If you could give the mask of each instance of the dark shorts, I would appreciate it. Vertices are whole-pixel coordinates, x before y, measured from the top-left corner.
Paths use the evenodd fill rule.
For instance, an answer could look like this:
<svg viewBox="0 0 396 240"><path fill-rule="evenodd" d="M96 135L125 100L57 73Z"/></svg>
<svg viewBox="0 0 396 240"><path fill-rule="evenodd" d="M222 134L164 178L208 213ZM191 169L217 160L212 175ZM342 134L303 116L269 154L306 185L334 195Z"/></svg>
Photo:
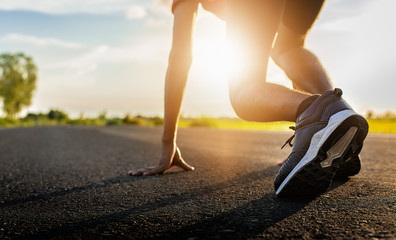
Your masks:
<svg viewBox="0 0 396 240"><path fill-rule="evenodd" d="M309 31L319 14L323 5L324 5L325 0L287 0L285 4L284 12L282 21L285 26L297 33L304 35Z"/></svg>
<svg viewBox="0 0 396 240"><path fill-rule="evenodd" d="M309 30L312 26L320 12L325 0L286 0L284 11L283 20L283 24L295 32L301 34L305 35ZM225 14L225 10L226 0L196 0L201 2L204 8L222 18L224 18ZM178 3L183 0L173 0L172 9L172 13Z"/></svg>

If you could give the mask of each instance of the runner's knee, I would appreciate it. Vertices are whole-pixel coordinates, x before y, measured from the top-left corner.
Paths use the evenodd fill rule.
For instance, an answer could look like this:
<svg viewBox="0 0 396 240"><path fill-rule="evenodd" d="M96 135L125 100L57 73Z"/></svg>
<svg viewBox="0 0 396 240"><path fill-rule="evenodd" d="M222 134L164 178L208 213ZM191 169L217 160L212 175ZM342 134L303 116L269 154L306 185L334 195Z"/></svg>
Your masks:
<svg viewBox="0 0 396 240"><path fill-rule="evenodd" d="M238 99L239 97L235 95L230 95L230 101L234 111L237 116L242 119L248 121L252 121L252 120L249 115L247 110L246 107L243 106L242 102Z"/></svg>
<svg viewBox="0 0 396 240"><path fill-rule="evenodd" d="M231 86L229 93L230 102L234 111L237 115L239 117L244 120L249 121L253 121L257 120L251 110L251 104L249 99L251 99L252 92L248 89L246 89L250 88L245 86L241 88L236 88L234 90Z"/></svg>

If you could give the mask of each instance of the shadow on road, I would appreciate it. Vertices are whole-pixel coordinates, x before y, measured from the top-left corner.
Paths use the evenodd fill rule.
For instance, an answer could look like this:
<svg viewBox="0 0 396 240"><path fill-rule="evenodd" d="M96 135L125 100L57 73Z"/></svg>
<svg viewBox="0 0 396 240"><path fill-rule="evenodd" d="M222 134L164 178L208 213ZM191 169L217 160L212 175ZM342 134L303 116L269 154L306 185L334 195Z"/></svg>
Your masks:
<svg viewBox="0 0 396 240"><path fill-rule="evenodd" d="M47 193L31 196L26 198L13 200L9 201L5 201L5 202L0 204L0 208L7 207L19 204L22 204L30 202L49 199L69 194L74 193L78 193L83 191L87 191L95 189L102 188L110 186L114 184L119 184L129 182L137 181L143 179L141 178L133 178L127 175L122 175L120 176L103 180L92 184L79 187L75 187L70 189L66 189L58 191Z"/></svg>
<svg viewBox="0 0 396 240"><path fill-rule="evenodd" d="M156 232L151 233L143 232L139 225L130 220L135 215L141 215L165 207L179 204L206 195L210 195L217 191L231 187L241 182L247 184L268 177L268 173L273 171L274 166L263 170L255 171L245 175L238 176L223 182L205 186L160 199L153 202L149 202L136 207L127 208L121 211L116 211L111 213L85 220L77 220L74 222L59 226L54 226L47 230L42 229L35 233L23 236L24 238L43 239L70 236L86 233L88 229L94 229L101 225L109 227L113 224L122 223L128 226L125 230L136 235L139 239L146 238L167 238L171 239L188 238L207 238L207 236L225 238L244 238L253 237L265 231L269 227L304 208L312 199L281 199L276 197L274 193L265 193L262 198L251 201L243 205L224 213L198 221L191 225L184 225L180 227L160 233ZM148 180L153 177L137 177L121 176L87 186L71 189L67 191L61 191L50 194L39 196L33 198L21 199L18 203L54 197L70 193L94 189L100 187L105 187L117 183L122 183L144 179ZM100 232L94 233L100 238Z"/></svg>
<svg viewBox="0 0 396 240"><path fill-rule="evenodd" d="M314 199L279 199L272 193L270 194L265 194L262 198L251 201L243 205L209 219L207 219L185 227L174 232L168 233L154 237L161 239L205 239L209 238L226 239L247 239L256 236L264 231L278 222L299 211Z"/></svg>
<svg viewBox="0 0 396 240"><path fill-rule="evenodd" d="M297 198L277 198L274 193L265 194L261 199L251 201L243 205L209 219L203 220L172 232L165 233L154 238L146 238L149 239L205 239L209 238L220 239L245 239L254 238L265 232L265 230L286 218L298 212L317 197ZM348 181L348 179L338 180L327 190L331 191L339 187Z"/></svg>

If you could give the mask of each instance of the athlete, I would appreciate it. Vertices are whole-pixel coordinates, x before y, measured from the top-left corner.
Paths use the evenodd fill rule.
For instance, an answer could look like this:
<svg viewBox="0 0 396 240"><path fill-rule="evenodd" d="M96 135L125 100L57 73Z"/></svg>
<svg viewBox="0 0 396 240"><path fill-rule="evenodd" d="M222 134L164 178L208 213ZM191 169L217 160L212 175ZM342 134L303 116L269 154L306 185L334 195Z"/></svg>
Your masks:
<svg viewBox="0 0 396 240"><path fill-rule="evenodd" d="M336 175L343 177L354 175L360 170L359 154L368 131L367 121L355 112L341 97L342 93L341 89L334 89L329 78L317 57L304 47L306 36L319 14L325 1L319 0L235 0L174 0L172 8L174 15L173 41L165 83L165 108L161 158L158 165L129 171L129 175L149 175L161 173L176 166L188 171L195 169L185 162L176 143L177 127L182 99L192 58L192 35L198 4L227 21L227 36L234 47L231 54L233 63L230 69L229 86L230 101L237 115L245 120L265 122L272 121L296 121L295 134L287 141L293 148L291 153L284 163L275 179L275 189L277 196L301 196L324 193ZM269 57L273 59L286 73L293 83L294 90L275 84L266 82L266 74ZM294 145L290 144L294 137Z"/></svg>

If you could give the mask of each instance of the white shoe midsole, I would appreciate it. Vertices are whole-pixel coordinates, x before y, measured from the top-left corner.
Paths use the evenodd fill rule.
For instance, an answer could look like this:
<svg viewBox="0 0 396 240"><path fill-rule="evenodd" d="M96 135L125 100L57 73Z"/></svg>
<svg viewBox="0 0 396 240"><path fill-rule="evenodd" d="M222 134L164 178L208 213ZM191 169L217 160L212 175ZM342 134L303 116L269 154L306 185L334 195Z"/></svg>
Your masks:
<svg viewBox="0 0 396 240"><path fill-rule="evenodd" d="M293 176L302 168L316 157L319 150L331 134L337 127L343 123L345 119L349 118L350 116L357 115L353 110L345 110L337 113L331 116L327 125L327 126L322 129L313 135L310 145L305 155L289 174L278 188L275 195L278 195Z"/></svg>

